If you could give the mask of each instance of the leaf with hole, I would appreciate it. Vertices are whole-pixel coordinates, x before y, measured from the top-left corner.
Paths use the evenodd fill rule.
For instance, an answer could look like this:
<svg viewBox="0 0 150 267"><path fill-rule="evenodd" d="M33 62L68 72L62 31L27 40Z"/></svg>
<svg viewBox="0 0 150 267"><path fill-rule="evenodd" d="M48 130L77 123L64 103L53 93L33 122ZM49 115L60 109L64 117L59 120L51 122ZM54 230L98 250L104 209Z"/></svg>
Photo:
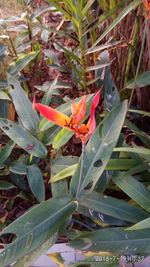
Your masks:
<svg viewBox="0 0 150 267"><path fill-rule="evenodd" d="M59 228L65 219L76 209L76 205L68 195L61 195L61 196L50 199L32 208L4 229L1 233L1 235L8 234L6 233L11 233L15 234L17 238L13 242L9 244L5 244L4 247L5 248L0 254L0 267L3 267L13 262L30 253L40 246L49 239L53 236L53 235Z"/></svg>
<svg viewBox="0 0 150 267"><path fill-rule="evenodd" d="M39 157L45 157L47 153L46 147L37 139L26 131L20 126L16 124L9 120L0 118L0 127L5 133L7 135L19 146L25 150L28 153L34 156Z"/></svg>
<svg viewBox="0 0 150 267"><path fill-rule="evenodd" d="M83 161L83 168L81 166L81 159L72 178L71 183L71 188L70 186L71 193L75 196L79 196L80 194L88 184L92 182L93 184L92 189L94 187L100 177L106 166L111 156L113 149L116 144L126 115L127 109L127 101L123 101L125 102L121 103L114 108L99 125L87 145L85 151ZM94 167L94 163L101 159L101 167ZM80 175L81 171L81 167L82 169L82 176Z"/></svg>

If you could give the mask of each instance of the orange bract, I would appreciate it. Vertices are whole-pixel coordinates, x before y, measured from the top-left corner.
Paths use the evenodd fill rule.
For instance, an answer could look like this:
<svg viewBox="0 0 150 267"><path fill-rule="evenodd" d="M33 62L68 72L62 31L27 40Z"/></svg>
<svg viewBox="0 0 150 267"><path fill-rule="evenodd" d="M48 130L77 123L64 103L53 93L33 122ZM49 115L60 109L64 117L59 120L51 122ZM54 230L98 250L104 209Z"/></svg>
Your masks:
<svg viewBox="0 0 150 267"><path fill-rule="evenodd" d="M33 108L35 108L46 118L52 122L58 125L71 131L75 134L76 134L76 137L80 138L83 143L86 143L90 137L93 133L96 127L95 117L94 112L95 114L95 109L97 106L99 102L99 98L100 96L101 90L99 90L94 97L93 100L90 111L90 117L88 122L86 126L85 124L79 125L79 123L84 119L86 112L86 98L84 95L81 99L77 104L73 102L72 101L71 107L72 115L69 117L65 115L57 110L44 105L39 103L36 103L34 99L33 103Z"/></svg>
<svg viewBox="0 0 150 267"><path fill-rule="evenodd" d="M147 15L147 19L149 19L150 17L150 0L143 0L143 3L148 13Z"/></svg>

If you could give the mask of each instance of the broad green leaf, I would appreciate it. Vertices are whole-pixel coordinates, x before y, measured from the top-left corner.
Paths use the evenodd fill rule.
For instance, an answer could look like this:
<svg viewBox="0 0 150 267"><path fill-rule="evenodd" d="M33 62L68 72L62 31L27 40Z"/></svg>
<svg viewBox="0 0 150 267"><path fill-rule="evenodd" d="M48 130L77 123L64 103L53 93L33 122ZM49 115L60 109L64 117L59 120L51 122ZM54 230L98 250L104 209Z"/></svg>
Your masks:
<svg viewBox="0 0 150 267"><path fill-rule="evenodd" d="M130 227L125 230L137 230L150 228L150 217L146 219L145 219Z"/></svg>
<svg viewBox="0 0 150 267"><path fill-rule="evenodd" d="M77 163L79 158L77 157L70 156L66 156L64 157L60 157L53 159L52 159L51 163L52 175L54 175L67 167L69 167L69 166Z"/></svg>
<svg viewBox="0 0 150 267"><path fill-rule="evenodd" d="M19 82L15 78L11 77L8 80L8 84L11 86L9 90L9 92L12 98L15 108L20 119L22 123L25 128L31 131L35 131L37 130L39 121L38 116L35 110L33 110L32 105L32 104L26 94L22 87L21 87Z"/></svg>
<svg viewBox="0 0 150 267"><path fill-rule="evenodd" d="M10 155L15 145L15 143L13 141L9 141L4 147L0 148L0 164L4 162L5 162L5 161Z"/></svg>
<svg viewBox="0 0 150 267"><path fill-rule="evenodd" d="M60 66L60 64L58 58L55 53L51 50L50 49L46 49L42 51L44 52L44 54L47 58L51 59L52 63L57 65Z"/></svg>
<svg viewBox="0 0 150 267"><path fill-rule="evenodd" d="M77 166L77 164L73 164L75 165L72 165L66 168L55 175L53 176L52 177L50 180L51 183L61 180L67 177L72 176L75 171L75 170Z"/></svg>
<svg viewBox="0 0 150 267"><path fill-rule="evenodd" d="M108 170L124 170L129 169L136 166L137 165L136 162L130 159L110 159L105 169ZM76 169L77 165L78 164L74 164L62 170L55 175L50 179L50 182L55 182L57 181L73 175Z"/></svg>
<svg viewBox="0 0 150 267"><path fill-rule="evenodd" d="M0 190L7 190L17 187L15 185L10 182L2 180L0 180Z"/></svg>
<svg viewBox="0 0 150 267"><path fill-rule="evenodd" d="M118 147L113 149L114 152L127 152L136 153L146 155L148 155L149 157L150 153L150 149L143 148L139 148L139 146L135 148L127 147Z"/></svg>
<svg viewBox="0 0 150 267"><path fill-rule="evenodd" d="M83 167L81 173L81 159L73 176L71 181L71 185L70 189L72 194L78 196L90 182L93 182L93 189L100 176L104 170L108 162L114 148L116 144L123 124L127 110L127 100L115 107L106 117L100 124L91 138L86 147L83 160Z"/></svg>
<svg viewBox="0 0 150 267"><path fill-rule="evenodd" d="M39 168L36 164L31 165L27 166L27 177L29 185L30 188L35 197L39 202L43 202L45 199L45 188L44 183L43 176L40 169Z"/></svg>
<svg viewBox="0 0 150 267"><path fill-rule="evenodd" d="M150 71L147 71L139 75L138 76L136 80L136 85L141 88L142 87L149 85L150 85ZM128 81L125 86L127 88L133 88L134 86L134 79L131 79L133 80Z"/></svg>
<svg viewBox="0 0 150 267"><path fill-rule="evenodd" d="M20 217L2 231L1 235L9 233L14 233L17 237L12 243L4 245L5 249L0 253L0 267L3 267L13 262L30 253L40 246L49 239L53 236L53 235L59 228L65 219L76 209L76 205L68 195L61 195L61 196L50 199L34 207L25 213L24 215Z"/></svg>
<svg viewBox="0 0 150 267"><path fill-rule="evenodd" d="M146 187L141 183L132 177L133 176L124 175L122 176L121 174L113 178L113 180L116 185L132 199L137 203L144 209L149 212L150 212L150 191L146 189Z"/></svg>
<svg viewBox="0 0 150 267"><path fill-rule="evenodd" d="M148 216L146 213L132 205L131 205L124 201L119 199L101 194L93 191L94 192L81 194L79 198L79 204L80 204L90 209L90 210L94 210L99 212L99 217L102 218L106 216L101 216L101 213L104 214L117 218L121 220L130 222L134 223L139 221L144 218L147 218Z"/></svg>
<svg viewBox="0 0 150 267"><path fill-rule="evenodd" d="M5 133L7 135L19 146L25 150L25 151L34 156L39 157L45 157L47 153L46 147L37 139L26 131L23 128L9 120L1 118L0 119L0 127Z"/></svg>
<svg viewBox="0 0 150 267"><path fill-rule="evenodd" d="M16 173L11 173L10 176L11 181L18 187L23 190L28 190L26 180L25 182L24 176L21 175ZM28 197L28 200L33 201L33 198L32 200L30 196L30 200Z"/></svg>
<svg viewBox="0 0 150 267"><path fill-rule="evenodd" d="M55 243L57 238L57 234L54 234L51 238L42 244L37 248L30 253L25 256L18 261L17 262L16 264L13 264L13 267L21 267L19 266L27 267L31 266L35 261L39 259L39 257L46 253L49 248Z"/></svg>
<svg viewBox="0 0 150 267"><path fill-rule="evenodd" d="M23 174L23 175L27 173L27 165L23 163L19 162L14 162L16 163L12 163L10 166L10 170L14 173L19 174Z"/></svg>
<svg viewBox="0 0 150 267"><path fill-rule="evenodd" d="M25 66L30 62L38 55L39 51L35 52L37 51L33 52L30 52L27 54L23 56L20 56L16 61L12 63L8 69L8 73L12 76L16 76L18 73L18 72L22 71Z"/></svg>
<svg viewBox="0 0 150 267"><path fill-rule="evenodd" d="M78 211L85 216L90 218L93 222L99 225L104 227L105 226L111 225L114 226L128 226L129 224L129 223L114 217L110 216L106 214L101 213L93 209L91 209L88 207L84 206L79 203L78 207Z"/></svg>
<svg viewBox="0 0 150 267"><path fill-rule="evenodd" d="M106 110L110 110L115 106L120 103L120 98L117 87L116 86L112 79L111 68L112 67L108 66L104 69L100 69L96 71L96 77L103 77L104 74L103 84L101 80L98 80L97 82L97 86L99 87L103 86L104 101L104 105ZM101 53L101 57L99 61L99 64L105 64L109 63L110 65L110 59L109 54L107 50L106 50Z"/></svg>
<svg viewBox="0 0 150 267"><path fill-rule="evenodd" d="M11 102L11 100L8 95L8 94L1 90L0 91L0 99L3 100L10 100Z"/></svg>
<svg viewBox="0 0 150 267"><path fill-rule="evenodd" d="M52 144L53 148L56 149L60 148L61 146L68 142L70 138L75 134L73 133L72 132L67 130L67 129L64 128L60 130L55 137Z"/></svg>
<svg viewBox="0 0 150 267"><path fill-rule="evenodd" d="M91 251L108 251L116 254L123 255L134 255L134 254L138 255L143 253L147 253L149 256L150 238L150 230L144 230L130 231L126 231L122 228L111 228L107 229L97 230L91 233L83 234L71 241L68 245L77 249L82 250L80 249ZM139 255L138 258L140 257Z"/></svg>
<svg viewBox="0 0 150 267"><path fill-rule="evenodd" d="M93 45L92 44L91 50L111 31L116 25L118 25L119 22L122 21L123 18L127 15L135 8L141 3L141 0L136 0L132 2L126 6L122 12L120 12L119 16L111 23L113 24L110 24L104 32L104 33L100 35L100 36Z"/></svg>
<svg viewBox="0 0 150 267"><path fill-rule="evenodd" d="M53 82L52 82L47 90L47 91L44 95L42 99L42 104L47 105L49 105L52 97L52 95L54 91L57 87L57 81L58 77L56 77Z"/></svg>

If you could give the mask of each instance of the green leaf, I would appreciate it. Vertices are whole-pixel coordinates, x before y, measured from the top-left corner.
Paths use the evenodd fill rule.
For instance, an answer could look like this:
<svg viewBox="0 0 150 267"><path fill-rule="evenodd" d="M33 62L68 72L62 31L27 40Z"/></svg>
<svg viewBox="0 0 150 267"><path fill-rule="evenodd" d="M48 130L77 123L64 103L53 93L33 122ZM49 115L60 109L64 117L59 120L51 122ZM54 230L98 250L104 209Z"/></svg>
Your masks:
<svg viewBox="0 0 150 267"><path fill-rule="evenodd" d="M8 94L1 90L0 91L0 99L3 100L10 100L11 102L11 100L8 95Z"/></svg>
<svg viewBox="0 0 150 267"><path fill-rule="evenodd" d="M20 56L16 61L12 63L8 69L8 73L12 76L16 76L18 73L18 72L22 71L27 64L31 61L38 55L39 51L35 51L37 52L30 52L27 54L23 56Z"/></svg>
<svg viewBox="0 0 150 267"><path fill-rule="evenodd" d="M53 148L56 149L60 148L61 146L68 142L68 140L75 134L70 131L64 128L60 130L55 137L52 144Z"/></svg>
<svg viewBox="0 0 150 267"><path fill-rule="evenodd" d="M150 85L150 71L147 71L137 76L136 83L137 86L141 88L142 87L149 85ZM133 80L128 81L125 86L127 88L133 88L134 86L134 79L131 79Z"/></svg>
<svg viewBox="0 0 150 267"><path fill-rule="evenodd" d="M8 79L8 83L11 87L9 90L9 92L12 98L15 108L20 119L22 123L25 128L31 131L36 131L38 127L39 121L37 113L36 113L34 109L33 111L32 104L26 94L22 87L21 87L19 82L15 78L11 77Z"/></svg>
<svg viewBox="0 0 150 267"><path fill-rule="evenodd" d="M122 21L123 18L135 8L141 3L141 0L136 0L132 2L126 6L122 12L120 12L119 16L114 20L113 21L107 28L101 36L100 34L100 36L93 45L92 44L91 50L111 31L116 25L118 25L119 22Z"/></svg>
<svg viewBox="0 0 150 267"><path fill-rule="evenodd" d="M37 165L35 164L27 166L27 177L29 185L30 188L35 197L39 202L43 202L45 199L45 189L43 177L41 171Z"/></svg>
<svg viewBox="0 0 150 267"><path fill-rule="evenodd" d="M47 89L47 91L44 95L42 99L42 104L47 105L49 105L52 97L52 95L54 91L57 87L57 82L58 78L57 76Z"/></svg>
<svg viewBox="0 0 150 267"><path fill-rule="evenodd" d="M39 257L46 253L49 248L55 243L57 238L57 234L54 234L51 238L42 244L37 248L30 253L25 256L18 261L17 262L16 264L13 264L13 267L21 267L19 266L27 267L31 266L35 261L39 259Z"/></svg>
<svg viewBox="0 0 150 267"><path fill-rule="evenodd" d="M113 180L116 185L121 189L130 197L143 208L149 212L150 212L150 191L146 189L146 187L141 183L135 179L131 176L123 174L125 175L122 176L121 174L113 178Z"/></svg>
<svg viewBox="0 0 150 267"><path fill-rule="evenodd" d="M53 176L52 177L50 180L51 183L61 180L67 177L72 176L77 166L77 164L75 164L73 165L68 167L64 169L55 175Z"/></svg>
<svg viewBox="0 0 150 267"><path fill-rule="evenodd" d="M72 241L68 243L68 245L75 248L80 250L82 249L90 251L108 251L116 254L123 255L131 255L136 254L136 255L144 253L145 254L146 252L149 256L150 238L150 230L148 230L126 231L122 228L111 228L107 229L97 230L91 233L83 234L76 238ZM139 255L138 258L140 257Z"/></svg>
<svg viewBox="0 0 150 267"><path fill-rule="evenodd" d="M5 162L5 161L10 155L14 147L15 143L13 141L9 141L4 147L0 148L0 164L4 162Z"/></svg>
<svg viewBox="0 0 150 267"><path fill-rule="evenodd" d="M44 6L43 6L37 10L31 15L30 19L33 20L44 13L50 11L54 11L54 8L52 6L48 5Z"/></svg>
<svg viewBox="0 0 150 267"><path fill-rule="evenodd" d="M147 112L142 110L132 109L127 110L130 112L139 114L150 117L150 112Z"/></svg>
<svg viewBox="0 0 150 267"><path fill-rule="evenodd" d="M38 140L33 136L23 129L23 128L9 120L0 118L0 127L5 133L7 135L18 145L22 148L27 152L32 155L38 157L45 157L47 153L46 147Z"/></svg>
<svg viewBox="0 0 150 267"><path fill-rule="evenodd" d="M100 176L104 170L108 162L114 148L116 144L123 124L127 110L127 100L115 107L106 117L100 124L91 138L88 144L87 144L83 160L82 177L81 174L81 158L75 173L72 178L70 190L73 195L79 195L90 182L93 182L93 189Z"/></svg>
<svg viewBox="0 0 150 267"><path fill-rule="evenodd" d="M14 185L10 182L2 180L0 180L0 190L7 190L17 187Z"/></svg>
<svg viewBox="0 0 150 267"><path fill-rule="evenodd" d="M8 55L7 46L6 46L2 44L0 44L0 62Z"/></svg>
<svg viewBox="0 0 150 267"><path fill-rule="evenodd" d="M147 134L143 132L135 125L130 121L126 119L125 121L125 125L130 129L140 138L144 145L145 144L149 149L150 147L150 138Z"/></svg>
<svg viewBox="0 0 150 267"><path fill-rule="evenodd" d="M130 159L110 159L105 169L108 170L124 170L132 168L136 166L137 165L136 162ZM62 170L55 175L51 177L50 182L55 182L57 181L73 175L76 169L77 165L78 164L74 164Z"/></svg>
<svg viewBox="0 0 150 267"><path fill-rule="evenodd" d="M50 199L34 207L28 211L22 216L20 217L2 231L1 235L9 233L14 233L17 237L12 243L4 245L5 249L0 253L0 266L3 267L15 261L28 254L37 248L53 236L53 235L59 228L65 219L76 209L76 205L68 195L61 195L61 196Z"/></svg>
<svg viewBox="0 0 150 267"><path fill-rule="evenodd" d="M87 193L80 194L82 195L79 198L79 204L80 204L92 210L98 211L99 213L99 217L102 218L106 216L101 216L101 213L117 218L121 220L130 222L134 223L139 221L144 218L147 218L148 216L146 213L132 205L129 204L122 200L120 200L116 198L107 196L93 191L89 195L88 191Z"/></svg>
<svg viewBox="0 0 150 267"><path fill-rule="evenodd" d="M27 165L23 163L19 162L14 162L16 163L12 163L10 166L10 171L12 171L14 173L19 174L23 174L23 175L27 174Z"/></svg>
<svg viewBox="0 0 150 267"><path fill-rule="evenodd" d="M137 147L138 148L124 147L116 147L118 148L114 148L113 151L116 152L127 152L141 154L146 155L150 155L150 149L141 148Z"/></svg>
<svg viewBox="0 0 150 267"><path fill-rule="evenodd" d="M145 219L130 227L125 230L137 230L150 228L150 217L146 219Z"/></svg>

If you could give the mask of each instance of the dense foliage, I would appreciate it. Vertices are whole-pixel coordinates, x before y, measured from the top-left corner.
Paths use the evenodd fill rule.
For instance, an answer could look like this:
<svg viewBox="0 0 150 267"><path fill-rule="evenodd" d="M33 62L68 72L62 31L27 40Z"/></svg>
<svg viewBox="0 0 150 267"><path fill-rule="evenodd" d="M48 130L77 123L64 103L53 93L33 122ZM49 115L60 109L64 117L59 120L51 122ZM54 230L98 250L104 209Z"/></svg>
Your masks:
<svg viewBox="0 0 150 267"><path fill-rule="evenodd" d="M120 1L112 0L107 1L97 0L47 0L45 4L40 1L26 1L22 3L25 11L19 16L6 17L0 20L0 60L5 71L0 83L0 127L1 131L0 164L0 187L1 193L0 206L3 212L0 218L1 234L1 240L0 267L4 267L9 264L15 262L14 267L28 266L58 240L67 240L69 246L76 248L84 255L84 260L77 263L71 263L67 266L96 266L96 255L108 257L113 266L118 266L120 260L128 255L138 255L137 260L142 259L150 254L150 191L149 179L150 141L148 130L140 130L137 123L142 120L147 124L150 113L139 109L135 97L141 88L150 85L149 70L142 72L142 63L149 22L149 15L150 9L148 1L135 0L131 1L124 0ZM112 78L112 50L124 48L124 45L128 50L125 73L120 72L122 67L118 62L117 68L118 76L117 85L122 84L119 90ZM135 17L132 40L122 40L117 31L119 25L124 23L126 16ZM143 36L138 57L134 62L138 40L138 30L136 26L140 15L143 19ZM51 257L61 266L66 266L62 257L59 253ZM58 22L57 26L51 27L48 22L49 17ZM24 206L23 211L17 213L18 204ZM100 88L102 88L101 96L99 100Z"/></svg>

